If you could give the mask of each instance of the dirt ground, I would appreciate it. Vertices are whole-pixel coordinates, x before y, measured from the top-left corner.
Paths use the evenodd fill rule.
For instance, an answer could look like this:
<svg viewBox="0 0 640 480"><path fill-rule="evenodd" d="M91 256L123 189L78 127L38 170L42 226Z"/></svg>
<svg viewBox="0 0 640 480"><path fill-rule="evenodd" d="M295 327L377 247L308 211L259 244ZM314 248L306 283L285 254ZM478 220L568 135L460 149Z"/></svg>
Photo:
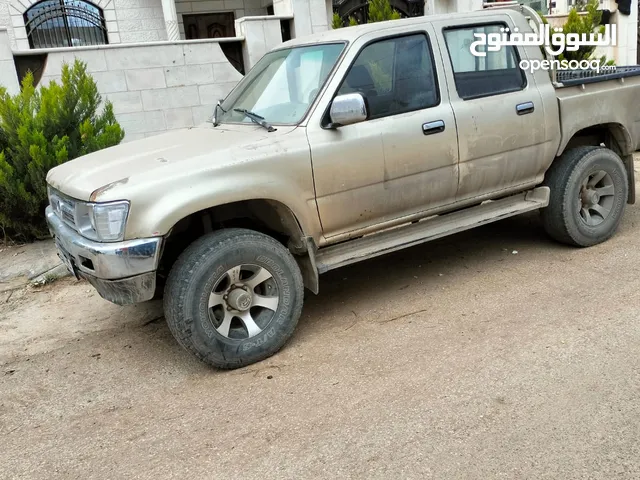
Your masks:
<svg viewBox="0 0 640 480"><path fill-rule="evenodd" d="M157 303L121 308L103 301L87 284L66 279L45 287L14 292L10 298L0 299L0 437L2 441L0 478L114 478L218 478L222 479L319 478L533 478L639 478L640 466L640 207L629 207L618 235L607 243L588 249L574 249L552 243L544 234L536 214L519 217L327 274L322 278L320 296L308 295L299 328L288 346L275 357L254 366L230 372L214 371L195 361L173 341Z"/></svg>

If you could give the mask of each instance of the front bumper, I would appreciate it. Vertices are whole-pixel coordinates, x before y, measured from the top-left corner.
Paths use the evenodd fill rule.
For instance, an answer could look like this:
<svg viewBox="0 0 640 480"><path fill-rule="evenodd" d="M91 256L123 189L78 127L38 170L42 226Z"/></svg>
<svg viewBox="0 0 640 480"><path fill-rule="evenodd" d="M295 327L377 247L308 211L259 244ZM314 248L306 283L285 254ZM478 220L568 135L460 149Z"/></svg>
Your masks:
<svg viewBox="0 0 640 480"><path fill-rule="evenodd" d="M94 286L101 296L107 300L120 305L142 302L149 300L154 296L156 284L156 273L160 255L161 237L148 238L109 243L94 242L83 237L59 218L49 206L46 210L46 219L59 251L59 255L74 275L85 278Z"/></svg>

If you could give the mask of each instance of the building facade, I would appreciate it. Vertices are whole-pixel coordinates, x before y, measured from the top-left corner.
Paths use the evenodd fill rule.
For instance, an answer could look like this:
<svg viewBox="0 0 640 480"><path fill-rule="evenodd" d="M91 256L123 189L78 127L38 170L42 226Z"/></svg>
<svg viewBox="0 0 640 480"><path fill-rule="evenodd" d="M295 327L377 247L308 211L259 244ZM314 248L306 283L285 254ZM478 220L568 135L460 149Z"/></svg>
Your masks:
<svg viewBox="0 0 640 480"><path fill-rule="evenodd" d="M245 16L268 15L273 8L273 2L262 0L172 0L168 3L161 0L97 0L93 3L85 0L46 0L42 1L20 0L0 0L0 26L7 27L13 48L18 51L40 48L73 47L107 44L135 43L185 39L197 39L227 37L235 37L234 20Z"/></svg>
<svg viewBox="0 0 640 480"><path fill-rule="evenodd" d="M30 70L38 86L60 78L62 65L77 58L85 62L103 97L113 103L116 116L126 131L126 141L174 129L196 125L210 117L217 100L225 97L242 76L264 53L288 39L330 29L334 11L344 18L354 17L363 22L367 17L367 0L0 0L0 85L13 93L18 92L20 79ZM620 65L636 63L637 41L637 2L632 2L628 14L617 12L615 0L602 0L604 6L613 12L609 20L618 25L618 46L603 53ZM479 10L492 4L481 0L389 0L403 17ZM549 21L562 25L567 12L550 14Z"/></svg>
<svg viewBox="0 0 640 480"><path fill-rule="evenodd" d="M332 0L91 0L0 0L0 85L12 93L19 91L19 83L28 70L33 74L36 85L42 86L60 78L62 66L77 59L85 62L103 98L113 104L117 119L125 129L127 141L199 124L211 117L215 103L226 96L244 74L264 53L288 39L329 29L332 15Z"/></svg>

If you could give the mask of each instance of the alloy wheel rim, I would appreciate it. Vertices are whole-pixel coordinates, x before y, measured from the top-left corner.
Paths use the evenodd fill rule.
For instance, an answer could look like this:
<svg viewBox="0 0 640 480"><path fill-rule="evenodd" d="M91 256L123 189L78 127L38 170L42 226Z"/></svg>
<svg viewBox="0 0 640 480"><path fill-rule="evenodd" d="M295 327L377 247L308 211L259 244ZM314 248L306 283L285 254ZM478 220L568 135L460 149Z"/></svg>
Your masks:
<svg viewBox="0 0 640 480"><path fill-rule="evenodd" d="M604 222L610 215L614 204L615 189L613 180L609 174L603 170L599 170L586 176L582 183L578 198L580 205L580 209L579 214L582 221L589 226L597 226Z"/></svg>
<svg viewBox="0 0 640 480"><path fill-rule="evenodd" d="M254 337L264 331L275 317L280 302L279 289L274 277L266 268L251 264L241 264L229 269L215 284L209 297L208 308L210 320L218 333L226 338L240 340Z"/></svg>

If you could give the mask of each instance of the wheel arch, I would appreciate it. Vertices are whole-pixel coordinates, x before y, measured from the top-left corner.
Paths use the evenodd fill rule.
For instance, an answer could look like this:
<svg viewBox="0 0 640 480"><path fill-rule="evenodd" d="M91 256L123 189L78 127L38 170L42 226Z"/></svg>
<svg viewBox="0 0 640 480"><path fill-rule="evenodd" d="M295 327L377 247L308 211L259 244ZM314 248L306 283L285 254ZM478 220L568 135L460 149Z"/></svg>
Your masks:
<svg viewBox="0 0 640 480"><path fill-rule="evenodd" d="M633 154L635 147L631 134L625 126L619 123L613 122L609 122L590 126L583 128L575 133L561 144L558 150L557 157L570 150L582 146L604 146L610 149L620 156L625 166L627 172L629 188L628 204L635 204L635 176L633 160Z"/></svg>
<svg viewBox="0 0 640 480"><path fill-rule="evenodd" d="M624 164L621 164L619 155L613 150L600 145L583 145L566 150L562 156L557 158L545 179L544 184L550 188L549 206L541 210L542 224L549 235L559 242L578 247L589 247L606 241L616 232L624 212L624 198L617 194L625 191ZM612 189L595 197L583 196L587 181L593 176L599 175L604 170L604 175L609 174L620 189ZM600 198L612 197L612 202L605 207L604 215L601 209L596 210L602 219L600 223L589 223L590 216L584 217L582 213L585 208L588 212L595 209L594 205L598 203L601 207ZM591 190L595 188L599 180L591 184ZM605 176L598 176L601 180Z"/></svg>
<svg viewBox="0 0 640 480"><path fill-rule="evenodd" d="M285 245L293 255L302 273L305 287L315 293L319 290L319 276L315 261L316 244L312 236L306 234L301 223L293 210L280 201L267 198L257 198L221 204L195 211L177 221L169 230L160 261L159 273L166 275L179 255L194 241L206 233L225 228L245 228L269 235Z"/></svg>

